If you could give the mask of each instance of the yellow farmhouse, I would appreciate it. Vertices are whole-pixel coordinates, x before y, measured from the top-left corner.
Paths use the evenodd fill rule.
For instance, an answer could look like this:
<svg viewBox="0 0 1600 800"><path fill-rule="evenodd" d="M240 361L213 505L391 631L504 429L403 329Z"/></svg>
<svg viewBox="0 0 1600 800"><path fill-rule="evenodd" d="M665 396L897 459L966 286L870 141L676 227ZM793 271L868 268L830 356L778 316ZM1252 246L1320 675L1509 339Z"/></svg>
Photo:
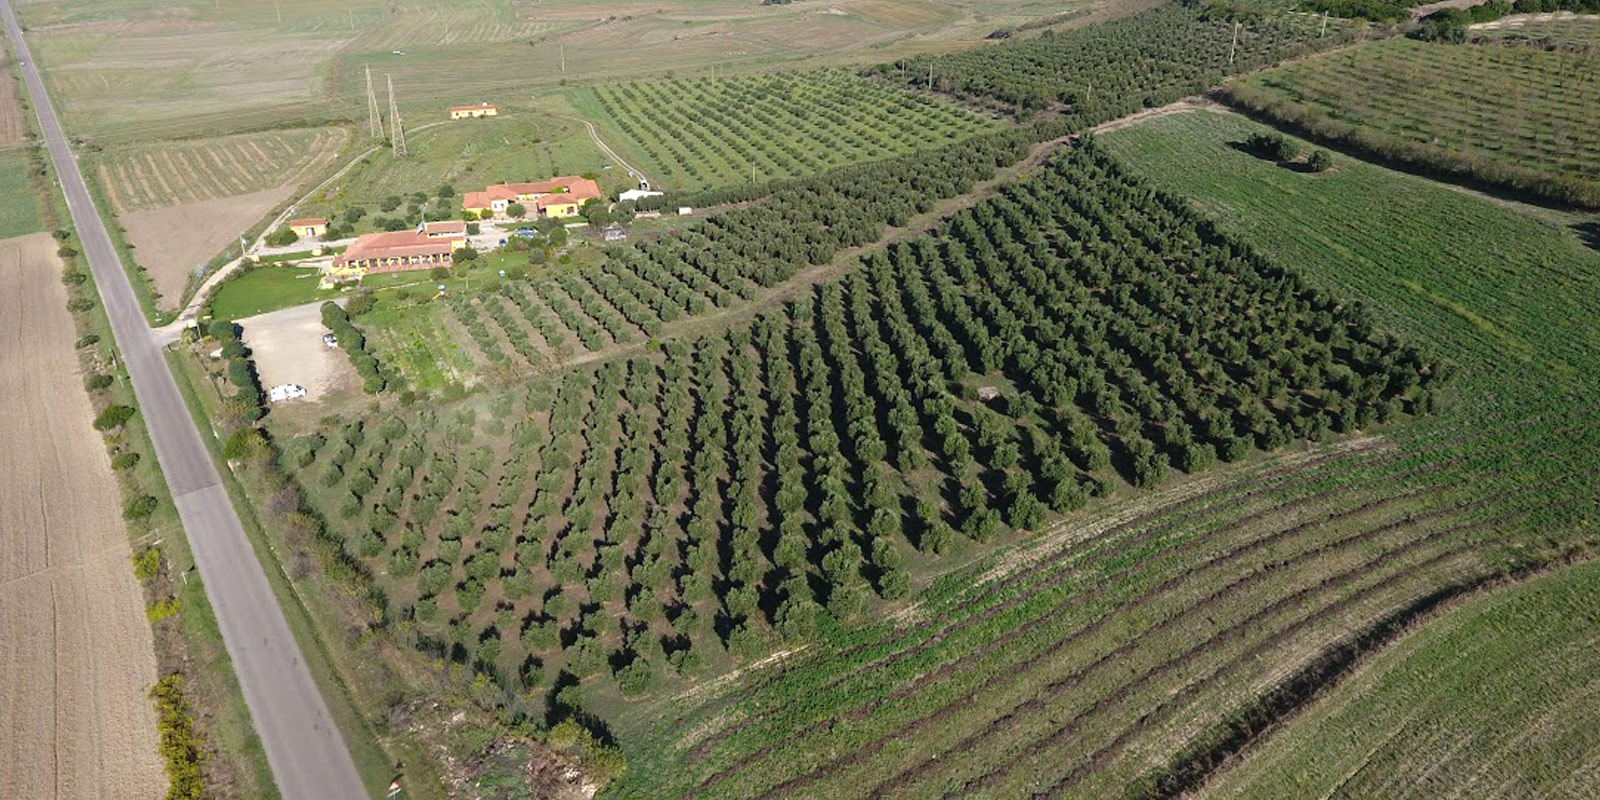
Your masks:
<svg viewBox="0 0 1600 800"><path fill-rule="evenodd" d="M478 105L456 106L449 109L450 116L452 120L498 116L498 106L486 103L482 103Z"/></svg>
<svg viewBox="0 0 1600 800"><path fill-rule="evenodd" d="M289 228L298 236L302 238L317 238L323 236L327 231L328 218L303 218L290 221Z"/></svg>
<svg viewBox="0 0 1600 800"><path fill-rule="evenodd" d="M563 218L577 216L585 202L603 198L595 180L574 176L561 176L546 181L490 185L483 192L468 192L463 195L463 210L480 215L503 216L510 204L517 203L530 207L533 217Z"/></svg>

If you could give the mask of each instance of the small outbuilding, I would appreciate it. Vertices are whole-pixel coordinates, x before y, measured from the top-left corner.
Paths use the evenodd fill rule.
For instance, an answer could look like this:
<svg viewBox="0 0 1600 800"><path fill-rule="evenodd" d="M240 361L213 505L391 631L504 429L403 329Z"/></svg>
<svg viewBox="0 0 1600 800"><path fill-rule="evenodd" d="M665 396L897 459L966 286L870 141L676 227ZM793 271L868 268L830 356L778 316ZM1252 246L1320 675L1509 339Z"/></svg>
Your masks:
<svg viewBox="0 0 1600 800"><path fill-rule="evenodd" d="M494 117L498 115L498 110L497 106L485 102L477 105L454 106L449 109L450 117L453 120L488 117Z"/></svg>
<svg viewBox="0 0 1600 800"><path fill-rule="evenodd" d="M320 217L293 219L288 225L294 233L301 238L319 238L325 234L329 219Z"/></svg>

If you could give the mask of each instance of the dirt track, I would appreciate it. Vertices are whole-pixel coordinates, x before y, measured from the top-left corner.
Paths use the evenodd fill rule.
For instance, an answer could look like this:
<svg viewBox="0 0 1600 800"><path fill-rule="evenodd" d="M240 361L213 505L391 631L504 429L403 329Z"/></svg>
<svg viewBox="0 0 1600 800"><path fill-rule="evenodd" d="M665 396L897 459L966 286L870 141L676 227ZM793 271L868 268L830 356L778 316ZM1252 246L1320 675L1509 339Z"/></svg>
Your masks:
<svg viewBox="0 0 1600 800"><path fill-rule="evenodd" d="M173 309L179 306L186 283L195 268L217 254L275 206L293 193L294 185L287 184L272 189L219 199L124 213L121 217L137 261L145 267L160 298L157 303L160 308Z"/></svg>
<svg viewBox="0 0 1600 800"><path fill-rule="evenodd" d="M0 416L0 785L9 798L156 798L165 792L153 707L146 695L156 671L151 635L129 559L130 548L119 510L119 497L103 444L90 423L94 414L82 387L72 346L75 336L51 236L41 233L0 241L0 277L10 289L0 297L0 404L7 412Z"/></svg>

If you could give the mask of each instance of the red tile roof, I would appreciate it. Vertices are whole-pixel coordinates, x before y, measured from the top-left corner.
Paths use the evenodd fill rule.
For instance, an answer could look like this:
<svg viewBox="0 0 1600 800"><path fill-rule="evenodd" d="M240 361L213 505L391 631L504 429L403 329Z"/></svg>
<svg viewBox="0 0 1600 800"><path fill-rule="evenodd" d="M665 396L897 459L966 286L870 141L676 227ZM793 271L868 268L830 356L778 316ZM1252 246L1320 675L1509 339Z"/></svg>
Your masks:
<svg viewBox="0 0 1600 800"><path fill-rule="evenodd" d="M477 105L472 105L454 106L450 107L449 111L465 111L485 109L497 109L496 105L490 104L485 102Z"/></svg>
<svg viewBox="0 0 1600 800"><path fill-rule="evenodd" d="M423 233L429 236L453 235L457 236L464 235L466 231L466 222L459 220L443 220L426 222L423 227Z"/></svg>
<svg viewBox="0 0 1600 800"><path fill-rule="evenodd" d="M443 255L452 253L454 237L429 238L424 234L413 230L365 234L360 236L334 262L335 266L366 259L381 259L415 256Z"/></svg>
<svg viewBox="0 0 1600 800"><path fill-rule="evenodd" d="M595 181L577 176L560 176L543 181L510 183L490 185L482 192L468 192L463 195L463 208L472 209L489 208L493 200L515 201L521 195L557 195L581 203L590 199L601 199L603 195ZM540 206L546 205L541 201Z"/></svg>
<svg viewBox="0 0 1600 800"><path fill-rule="evenodd" d="M297 228L313 226L322 226L327 224L328 218L316 217L314 218L304 218L292 220L288 223L291 228Z"/></svg>

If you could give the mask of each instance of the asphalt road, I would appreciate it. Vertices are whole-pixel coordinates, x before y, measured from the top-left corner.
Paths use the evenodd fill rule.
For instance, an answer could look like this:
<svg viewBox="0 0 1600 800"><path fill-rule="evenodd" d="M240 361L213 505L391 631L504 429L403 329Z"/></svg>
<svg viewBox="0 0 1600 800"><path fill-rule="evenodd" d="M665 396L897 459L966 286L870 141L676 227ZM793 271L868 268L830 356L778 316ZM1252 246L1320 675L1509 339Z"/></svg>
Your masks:
<svg viewBox="0 0 1600 800"><path fill-rule="evenodd" d="M67 202L170 489L280 793L286 800L367 797L348 751L309 672L197 429L190 417L160 349L142 315L130 283L91 198L8 0L0 0L11 45L23 65L24 77Z"/></svg>

